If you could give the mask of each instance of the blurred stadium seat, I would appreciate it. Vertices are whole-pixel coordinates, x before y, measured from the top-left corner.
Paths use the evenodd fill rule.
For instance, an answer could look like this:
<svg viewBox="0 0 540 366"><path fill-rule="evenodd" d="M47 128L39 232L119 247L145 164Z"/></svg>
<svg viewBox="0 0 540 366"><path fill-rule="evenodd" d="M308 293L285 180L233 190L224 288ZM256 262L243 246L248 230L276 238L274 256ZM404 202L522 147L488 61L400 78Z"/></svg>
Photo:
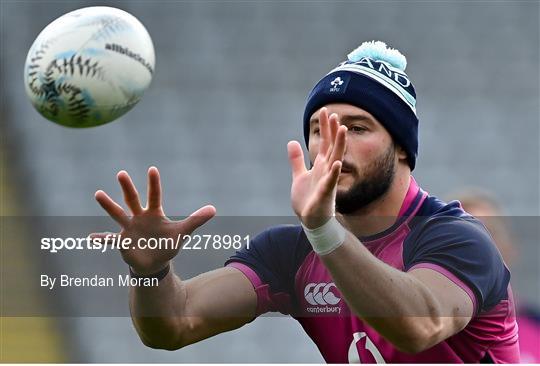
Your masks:
<svg viewBox="0 0 540 366"><path fill-rule="evenodd" d="M22 81L22 68L28 47L42 28L56 17L79 7L102 4L96 1L45 2L1 2L2 109L3 140L9 141L10 165L16 165L19 173L11 185L22 189L20 194L34 215L104 215L92 196L99 187L119 199L120 193L114 176L120 168L130 171L138 187L143 187L147 166L158 165L163 175L165 211L175 215L185 215L208 201L216 206L220 215L292 215L289 199L290 177L285 148L288 139L302 140L301 118L306 95L314 84L363 40L380 39L401 50L409 59L408 72L417 89L420 120L420 155L415 176L422 186L438 196L460 185L477 184L497 193L510 215L539 215L539 55L539 2L312 2L224 2L171 2L107 1L139 17L153 37L157 58L155 80L139 105L119 121L99 128L86 130L66 129L44 120L33 109L25 96ZM316 348L291 319L261 318L245 328L172 353L146 349L137 338L128 318L78 318L63 321L70 326L70 362L322 362ZM523 244L531 254L522 268L527 275L515 288L525 288L538 271L538 242L525 239ZM23 255L15 243L2 242L3 262L14 262ZM16 354L15 341L30 331L3 322L3 334L14 334L8 350ZM85 299L62 299L76 306ZM29 267L23 263L9 269L14 271ZM537 291L527 295L540 304ZM64 357L59 353L47 357Z"/></svg>

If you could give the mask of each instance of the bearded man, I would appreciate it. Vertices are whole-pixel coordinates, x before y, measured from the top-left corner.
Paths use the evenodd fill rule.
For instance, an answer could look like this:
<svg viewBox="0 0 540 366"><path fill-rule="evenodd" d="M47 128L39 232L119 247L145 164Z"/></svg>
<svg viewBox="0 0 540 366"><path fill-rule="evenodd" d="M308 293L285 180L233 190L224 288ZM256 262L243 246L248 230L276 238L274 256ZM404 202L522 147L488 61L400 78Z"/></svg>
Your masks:
<svg viewBox="0 0 540 366"><path fill-rule="evenodd" d="M405 71L406 59L398 50L388 48L383 42L366 42L320 80L309 95L302 125L312 167L307 170L301 145L294 140L287 145L292 174L291 202L301 225L272 227L255 237L248 248L240 250L226 262L225 267L183 281L173 271L171 261L179 250L121 250L123 258L129 265L133 277L157 278L160 286L148 288L132 288L130 305L134 324L143 342L154 348L177 349L222 332L238 328L270 310L292 315L316 344L328 363L362 362L447 363L519 363L519 350L513 300L509 284L510 274L488 232L480 222L462 210L458 202L446 203L422 190L411 175L416 163L418 144L418 124L415 89ZM216 214L213 206L204 206L185 220L175 222L166 218L161 205L161 190L158 170L149 169L149 194L147 208L141 208L138 194L129 176L123 170L118 176L131 217L102 191L96 192L96 199L123 228L122 236L136 238L146 234L175 237L179 234L189 234ZM175 315L147 317L140 314L166 311Z"/></svg>

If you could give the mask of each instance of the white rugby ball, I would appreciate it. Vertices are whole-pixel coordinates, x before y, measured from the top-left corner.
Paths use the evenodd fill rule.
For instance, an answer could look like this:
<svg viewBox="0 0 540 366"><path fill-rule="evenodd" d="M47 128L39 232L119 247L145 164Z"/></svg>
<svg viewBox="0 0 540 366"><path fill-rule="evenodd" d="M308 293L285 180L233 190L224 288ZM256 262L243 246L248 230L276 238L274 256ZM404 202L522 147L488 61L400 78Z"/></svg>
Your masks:
<svg viewBox="0 0 540 366"><path fill-rule="evenodd" d="M79 9L66 14L50 23L38 36L29 50L24 69L24 81L27 94L35 108L46 118L59 124L70 127L88 127L101 125L112 121L124 114L136 105L151 82L155 65L155 54L151 37L140 21L125 11L116 8L99 6Z"/></svg>

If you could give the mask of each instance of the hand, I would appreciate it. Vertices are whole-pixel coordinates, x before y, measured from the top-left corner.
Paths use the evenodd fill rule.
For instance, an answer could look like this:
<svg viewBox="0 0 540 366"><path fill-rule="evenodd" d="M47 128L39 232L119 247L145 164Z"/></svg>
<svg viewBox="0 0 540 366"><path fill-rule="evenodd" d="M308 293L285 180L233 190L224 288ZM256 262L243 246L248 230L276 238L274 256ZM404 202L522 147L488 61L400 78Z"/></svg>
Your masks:
<svg viewBox="0 0 540 366"><path fill-rule="evenodd" d="M140 202L138 193L128 173L124 171L118 173L117 178L121 186L124 196L124 200L133 216L129 217L121 206L114 201L104 192L100 190L95 193L95 198L102 207L122 228L120 233L123 238L132 238L132 249L120 249L123 260L129 265L136 274L145 275L155 273L166 267L171 259L177 255L181 245L175 248L170 245L166 248L156 249L140 249L135 245L140 238L172 238L175 242L178 235L188 235L212 218L216 212L215 207L208 205L199 209L182 221L173 221L166 217L161 204L161 188L158 168L152 167L148 170L148 190L147 207L143 208ZM104 240L109 233L93 233L90 238L100 238Z"/></svg>
<svg viewBox="0 0 540 366"><path fill-rule="evenodd" d="M305 166L303 153L300 144L296 141L288 142L288 156L292 171L291 199L293 210L307 228L312 229L322 226L335 212L335 200L338 180L341 169L346 143L346 137L347 127L339 125L337 114L332 114L329 118L327 108L322 108L319 117L320 133L319 150L312 168L308 171Z"/></svg>

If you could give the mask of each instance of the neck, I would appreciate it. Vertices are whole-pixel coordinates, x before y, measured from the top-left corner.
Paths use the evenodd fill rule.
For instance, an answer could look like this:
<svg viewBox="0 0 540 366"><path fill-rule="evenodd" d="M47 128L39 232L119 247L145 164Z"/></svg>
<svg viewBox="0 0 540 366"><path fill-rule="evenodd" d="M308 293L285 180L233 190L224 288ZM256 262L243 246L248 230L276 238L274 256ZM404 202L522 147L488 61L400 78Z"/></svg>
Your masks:
<svg viewBox="0 0 540 366"><path fill-rule="evenodd" d="M370 236L381 232L392 226L396 221L409 187L411 178L410 171L401 171L397 170L395 178L387 192L382 196L367 206L351 214L343 215L337 214L339 221L352 233L356 236Z"/></svg>

